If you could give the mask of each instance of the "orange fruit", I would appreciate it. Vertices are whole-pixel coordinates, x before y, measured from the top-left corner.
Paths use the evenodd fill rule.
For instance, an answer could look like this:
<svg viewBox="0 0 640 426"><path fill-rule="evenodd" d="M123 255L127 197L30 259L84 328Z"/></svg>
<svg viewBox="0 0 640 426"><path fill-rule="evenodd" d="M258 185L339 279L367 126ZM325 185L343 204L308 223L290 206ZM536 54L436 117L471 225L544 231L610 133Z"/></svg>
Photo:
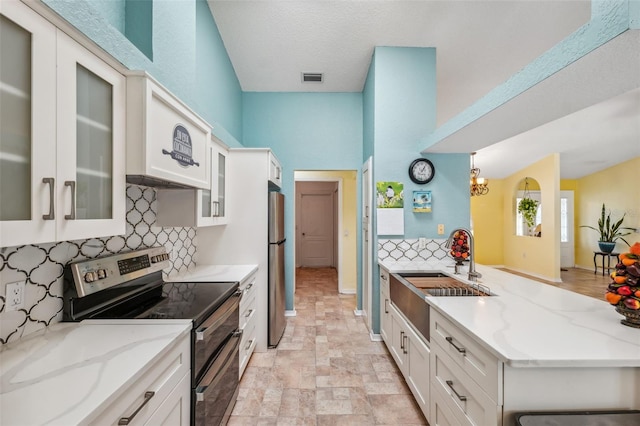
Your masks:
<svg viewBox="0 0 640 426"><path fill-rule="evenodd" d="M613 277L615 283L620 284L622 284L626 282L626 276L621 276L617 275Z"/></svg>
<svg viewBox="0 0 640 426"><path fill-rule="evenodd" d="M621 262L626 266L629 266L635 263L636 261L635 259L631 259L626 257L625 258L621 258Z"/></svg>
<svg viewBox="0 0 640 426"><path fill-rule="evenodd" d="M640 242L636 242L631 246L629 250L630 252L631 253L635 255L640 255Z"/></svg>

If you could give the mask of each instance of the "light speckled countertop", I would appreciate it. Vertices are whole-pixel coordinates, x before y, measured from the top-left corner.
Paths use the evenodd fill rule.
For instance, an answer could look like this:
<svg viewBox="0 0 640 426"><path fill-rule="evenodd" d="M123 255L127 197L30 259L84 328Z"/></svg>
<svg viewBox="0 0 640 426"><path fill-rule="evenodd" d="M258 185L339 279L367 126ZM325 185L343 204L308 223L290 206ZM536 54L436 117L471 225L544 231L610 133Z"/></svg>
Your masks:
<svg viewBox="0 0 640 426"><path fill-rule="evenodd" d="M166 277L166 281L173 282L234 282L243 280L258 269L258 265L198 265L193 269L177 275Z"/></svg>
<svg viewBox="0 0 640 426"><path fill-rule="evenodd" d="M102 411L124 390L137 380L145 369L166 354L177 340L189 333L192 325L190 320L110 320L86 321L79 323L58 323L19 341L5 345L0 352L0 425L38 425L42 424L73 425L84 423L93 415Z"/></svg>
<svg viewBox="0 0 640 426"><path fill-rule="evenodd" d="M488 286L496 296L488 297L425 297L428 303L463 329L507 365L515 367L640 367L640 330L620 324L622 317L607 302L521 277L478 264L476 269L482 274L481 284ZM440 271L453 276L453 270L444 263L378 261L380 265L391 272ZM465 280L466 273L455 277Z"/></svg>

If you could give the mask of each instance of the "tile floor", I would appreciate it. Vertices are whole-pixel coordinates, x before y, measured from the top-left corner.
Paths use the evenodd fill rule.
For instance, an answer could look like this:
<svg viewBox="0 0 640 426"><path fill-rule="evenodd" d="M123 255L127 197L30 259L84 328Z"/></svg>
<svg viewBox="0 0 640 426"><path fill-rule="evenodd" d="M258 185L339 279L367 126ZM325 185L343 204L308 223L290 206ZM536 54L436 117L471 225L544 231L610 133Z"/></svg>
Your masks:
<svg viewBox="0 0 640 426"><path fill-rule="evenodd" d="M335 269L324 268L300 268L296 273L296 306L297 316L288 318L284 336L276 349L270 349L265 353L254 353L240 383L239 396L228 425L428 425L383 342L372 342L362 318L354 315L355 295L338 295Z"/></svg>

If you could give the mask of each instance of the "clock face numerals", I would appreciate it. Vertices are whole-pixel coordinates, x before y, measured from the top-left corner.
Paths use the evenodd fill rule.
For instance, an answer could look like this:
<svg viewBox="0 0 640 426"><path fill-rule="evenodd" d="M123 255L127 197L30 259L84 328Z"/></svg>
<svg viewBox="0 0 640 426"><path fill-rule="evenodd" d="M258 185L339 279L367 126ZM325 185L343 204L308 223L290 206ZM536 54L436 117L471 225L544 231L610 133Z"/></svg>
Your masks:
<svg viewBox="0 0 640 426"><path fill-rule="evenodd" d="M411 179L414 183L421 184L425 184L431 181L434 177L435 171L433 164L427 159L421 158L422 159L417 159L412 162L409 168L409 175Z"/></svg>

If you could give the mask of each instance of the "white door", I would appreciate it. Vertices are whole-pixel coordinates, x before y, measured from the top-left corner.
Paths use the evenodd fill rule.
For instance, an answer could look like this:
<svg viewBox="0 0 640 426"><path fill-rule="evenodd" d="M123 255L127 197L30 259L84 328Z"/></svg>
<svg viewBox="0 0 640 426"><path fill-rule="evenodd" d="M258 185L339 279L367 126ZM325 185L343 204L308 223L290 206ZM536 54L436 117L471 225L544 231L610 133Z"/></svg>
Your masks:
<svg viewBox="0 0 640 426"><path fill-rule="evenodd" d="M371 165L372 161L371 157L363 164L362 179L362 213L363 215L362 222L362 292L361 297L363 314L366 318L365 322L369 330L372 330L371 316L372 302L371 286L372 264L372 244L370 232L371 226L371 200L372 196Z"/></svg>
<svg viewBox="0 0 640 426"><path fill-rule="evenodd" d="M571 268L575 266L574 239L574 191L560 191L560 235L561 239L560 243L561 253L561 268Z"/></svg>
<svg viewBox="0 0 640 426"><path fill-rule="evenodd" d="M335 183L322 183L300 182L298 194L299 198L299 219L298 236L300 244L300 260L299 265L305 267L329 267L334 266L334 235L335 231L334 214L334 199Z"/></svg>

